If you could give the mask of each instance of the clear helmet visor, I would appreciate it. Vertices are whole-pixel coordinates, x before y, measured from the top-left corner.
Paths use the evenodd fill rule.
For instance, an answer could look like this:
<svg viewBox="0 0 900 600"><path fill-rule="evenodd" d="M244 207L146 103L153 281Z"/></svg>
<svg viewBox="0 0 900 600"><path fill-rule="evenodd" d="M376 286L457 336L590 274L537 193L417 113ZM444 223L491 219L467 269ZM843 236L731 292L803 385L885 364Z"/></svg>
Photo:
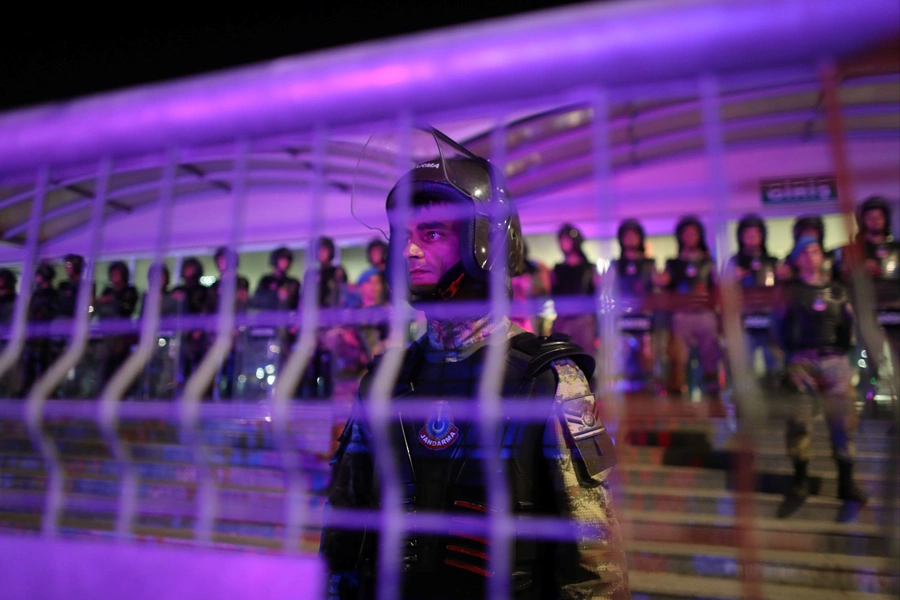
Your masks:
<svg viewBox="0 0 900 600"><path fill-rule="evenodd" d="M411 204L410 192L397 184L415 169L423 172L417 174L451 186L464 196L472 197L472 191L466 189L466 173L459 169L460 159L477 157L439 131L427 125L413 127L406 135L395 132L374 134L370 137L361 154L354 173L351 197L351 213L364 226L389 240L390 228L387 199L397 185L392 201L393 207ZM404 191L407 197L402 199ZM486 188L483 193L490 193Z"/></svg>

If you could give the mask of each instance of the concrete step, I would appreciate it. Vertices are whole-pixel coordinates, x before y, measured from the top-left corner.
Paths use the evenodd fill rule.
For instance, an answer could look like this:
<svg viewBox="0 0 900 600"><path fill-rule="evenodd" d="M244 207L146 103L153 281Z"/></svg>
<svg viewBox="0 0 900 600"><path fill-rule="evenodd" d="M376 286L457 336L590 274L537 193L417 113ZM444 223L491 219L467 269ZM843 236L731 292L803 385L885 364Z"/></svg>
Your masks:
<svg viewBox="0 0 900 600"><path fill-rule="evenodd" d="M635 485L665 487L675 489L732 490L736 489L736 475L733 470L647 465L631 465L626 463L617 467L616 477L626 486ZM755 473L754 491L769 494L786 494L790 487L794 471L787 469L781 469ZM810 493L814 496L833 498L837 496L837 476L835 468L819 473L810 473ZM862 473L856 477L857 484L872 498L881 498L886 484L884 478L877 474Z"/></svg>
<svg viewBox="0 0 900 600"><path fill-rule="evenodd" d="M662 573L633 570L628 573L633 600L739 600L745 597L743 582L733 579L702 577L694 577L670 573ZM896 600L896 594L857 592L842 590L833 590L806 586L763 583L759 586L761 599L770 600Z"/></svg>
<svg viewBox="0 0 900 600"><path fill-rule="evenodd" d="M728 469L735 468L737 456L734 452L672 447L638 446L619 444L617 448L620 464L637 465L682 466ZM781 448L759 448L753 455L753 465L757 472L776 472L793 469L792 461ZM890 455L881 453L857 452L855 462L855 473L886 476L889 467L894 461ZM830 451L813 451L809 469L814 473L826 473L836 468Z"/></svg>
<svg viewBox="0 0 900 600"><path fill-rule="evenodd" d="M622 489L616 503L623 510L678 512L689 514L714 515L732 517L736 516L737 494L731 491L714 489L675 489L668 487L637 485L627 485ZM810 496L807 500L790 518L812 521L817 520L830 522L836 519L841 503L837 498ZM777 518L778 510L785 497L778 494L755 493L750 495L750 500L753 504L755 518ZM866 506L859 514L857 522L875 524L887 522L888 511L878 498L872 498Z"/></svg>
<svg viewBox="0 0 900 600"><path fill-rule="evenodd" d="M842 523L788 519L761 519L754 519L749 523L751 540L761 551L776 550L803 552L843 554L858 556L887 556L888 548L884 526L860 523ZM691 515L653 511L622 510L619 514L626 540L738 547L745 539L747 532L738 529L736 518L713 515Z"/></svg>
<svg viewBox="0 0 900 600"><path fill-rule="evenodd" d="M898 592L897 570L893 560L889 558L770 550L756 551L749 555L736 548L692 544L631 541L627 546L629 570L647 573L667 573L690 577L720 578L738 580L751 576L756 580L765 583L884 594ZM753 567L747 570L748 558L754 561Z"/></svg>

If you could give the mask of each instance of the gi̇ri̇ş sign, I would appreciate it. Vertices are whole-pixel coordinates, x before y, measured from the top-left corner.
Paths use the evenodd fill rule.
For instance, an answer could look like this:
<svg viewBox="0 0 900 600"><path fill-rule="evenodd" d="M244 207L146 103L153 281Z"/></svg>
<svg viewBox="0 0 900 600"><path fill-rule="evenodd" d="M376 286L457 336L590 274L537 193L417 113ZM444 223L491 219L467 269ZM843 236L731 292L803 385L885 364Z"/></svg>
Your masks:
<svg viewBox="0 0 900 600"><path fill-rule="evenodd" d="M760 185L763 204L772 205L817 202L826 202L837 201L838 197L836 180L834 176L828 175L797 177L790 178L761 180Z"/></svg>

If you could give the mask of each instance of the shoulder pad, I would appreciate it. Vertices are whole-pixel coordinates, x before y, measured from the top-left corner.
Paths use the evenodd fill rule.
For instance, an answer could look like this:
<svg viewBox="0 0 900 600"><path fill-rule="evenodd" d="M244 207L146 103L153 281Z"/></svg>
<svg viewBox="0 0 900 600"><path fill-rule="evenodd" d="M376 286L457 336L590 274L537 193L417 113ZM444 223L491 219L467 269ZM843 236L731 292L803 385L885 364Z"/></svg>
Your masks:
<svg viewBox="0 0 900 600"><path fill-rule="evenodd" d="M596 413L596 403L592 396L582 398L576 398L563 401L561 418L565 420L563 424L571 439L573 463L580 466L592 480L617 464L617 459L614 446L611 437Z"/></svg>
<svg viewBox="0 0 900 600"><path fill-rule="evenodd" d="M526 332L513 337L510 341L510 349L522 353L530 358L527 367L524 371L523 378L530 379L553 362L565 358L571 358L582 371L589 381L593 375L595 367L595 359L578 345L574 343L568 335L555 333L550 336L539 336Z"/></svg>

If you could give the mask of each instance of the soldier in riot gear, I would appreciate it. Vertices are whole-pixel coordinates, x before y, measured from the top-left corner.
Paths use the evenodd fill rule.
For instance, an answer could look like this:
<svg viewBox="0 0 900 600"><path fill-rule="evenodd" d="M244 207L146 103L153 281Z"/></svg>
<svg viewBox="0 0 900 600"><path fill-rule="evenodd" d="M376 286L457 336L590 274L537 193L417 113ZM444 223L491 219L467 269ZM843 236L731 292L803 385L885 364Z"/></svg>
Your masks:
<svg viewBox="0 0 900 600"><path fill-rule="evenodd" d="M7 326L11 323L17 297L16 287L17 283L17 278L14 272L3 267L0 271L0 326ZM14 396L18 393L21 380L21 365L13 365L0 379L0 397L5 398ZM0 352L6 347L7 339L4 335L0 340Z"/></svg>
<svg viewBox="0 0 900 600"><path fill-rule="evenodd" d="M787 431L788 454L794 462L794 481L780 513L785 517L798 507L808 495L811 427L814 415L822 408L829 428L833 455L839 472L838 495L844 503L838 520L849 521L868 499L854 482L853 471L854 458L852 440L856 429L857 417L851 386L852 370L847 359L853 336L853 316L845 287L832 281L822 269L824 253L816 237L807 235L800 238L790 256L791 262L797 267L797 278L786 285L784 304L778 312L778 328L786 358L786 366L789 383L797 395L791 401Z"/></svg>
<svg viewBox="0 0 900 600"><path fill-rule="evenodd" d="M64 261L67 280L61 282L58 286L58 310L59 316L71 318L75 316L76 305L79 285L82 279L84 267L84 260L82 256L70 253L65 256ZM91 298L93 303L95 296L95 289L93 281L92 283Z"/></svg>
<svg viewBox="0 0 900 600"><path fill-rule="evenodd" d="M176 377L179 355L179 341L175 331L171 324L164 321L160 324L152 355L145 368L143 379L137 392L145 399L165 399L173 397L176 383ZM170 288L170 270L164 262L150 265L147 279L148 291L143 294L140 315L141 320L146 316L149 291L154 282L160 287L160 302L159 311L161 319L178 315L179 304L175 299Z"/></svg>
<svg viewBox="0 0 900 600"><path fill-rule="evenodd" d="M114 318L124 319L132 317L138 302L138 293L134 286L130 285L129 278L130 274L127 265L121 261L115 261L108 266L109 285L104 288L96 302L96 314L100 320ZM125 360L128 355L130 346L136 342L136 336L132 334L118 334L105 336L103 364L103 378L106 382Z"/></svg>
<svg viewBox="0 0 900 600"><path fill-rule="evenodd" d="M752 360L758 350L762 352L766 369L766 379L770 386L775 385L780 369L779 353L771 325L771 306L773 298L761 292L765 290L773 290L776 284L776 274L778 267L778 260L769 254L766 244L767 228L762 218L754 214L744 215L737 225L738 252L729 260L727 271L745 290L743 319L747 346Z"/></svg>
<svg viewBox="0 0 900 600"><path fill-rule="evenodd" d="M205 314L209 303L208 297L209 289L201 284L200 280L203 275L203 265L196 257L188 257L182 262L181 269L182 283L174 289L172 294L177 306L177 314L183 316L197 316ZM207 335L205 329L193 329L184 333L181 340L181 372L178 383L182 383L188 379L202 360L208 346Z"/></svg>
<svg viewBox="0 0 900 600"><path fill-rule="evenodd" d="M654 360L652 337L654 321L654 313L645 305L648 298L655 293L656 268L654 260L646 255L645 240L645 233L641 224L635 219L626 219L620 225L617 232L620 254L618 259L611 261L609 272L613 276L615 294L621 310L617 325L622 334L626 349L624 374L631 388L635 389L646 385L652 373Z"/></svg>
<svg viewBox="0 0 900 600"><path fill-rule="evenodd" d="M716 270L705 239L705 228L696 216L685 216L678 223L675 231L678 244L678 257L667 260L665 270L659 281L671 295L672 301L669 346L670 372L667 387L671 393L682 393L687 390L686 373L691 348L696 348L702 374L704 392L715 394L719 392L719 364L721 353L718 336L718 318L713 305L717 288Z"/></svg>
<svg viewBox="0 0 900 600"><path fill-rule="evenodd" d="M53 284L56 274L55 268L51 265L43 263L37 267L34 278L34 285L28 309L28 316L29 322L37 323L48 322L57 317L58 305L58 296ZM24 376L23 385L23 391L27 392L35 381L43 374L55 358L56 352L55 344L49 339L32 337L28 339L25 345L23 355Z"/></svg>
<svg viewBox="0 0 900 600"><path fill-rule="evenodd" d="M336 253L336 249L333 239L323 236L319 241L317 256L318 262L315 273L318 286L318 296L319 306L323 308L332 307L337 307L341 294L340 274L344 272L342 266L333 264Z"/></svg>
<svg viewBox="0 0 900 600"><path fill-rule="evenodd" d="M17 281L16 275L9 269L4 268L0 270L0 324L7 324L11 321L15 304L17 297L16 289Z"/></svg>
<svg viewBox="0 0 900 600"><path fill-rule="evenodd" d="M518 535L511 550L512 564L494 567L487 562L488 543L476 534L410 532L401 545L401 596L412 598L481 598L494 569L511 573L514 598L630 598L618 531L605 478L615 461L611 440L598 419L588 382L594 367L592 357L565 338L539 338L511 324L503 315L448 319L444 315L449 303L487 299L490 274L498 269L506 279L520 271L523 254L520 223L505 189L501 173L488 162L469 153L433 129L436 142L457 149L459 155L421 163L400 179L387 198L392 244L402 244L412 303L426 313L427 333L407 348L393 394L407 398L440 398L428 419L397 418L388 425L393 452L403 457L398 463L405 505L410 513L437 512L459 520L477 518L488 511L485 468L476 423L453 403L475 397L489 344L502 342L508 349L502 393L509 401L536 402L550 397L546 421L507 420L502 441L503 480L511 486L509 510L517 520L539 515L569 519L598 530L574 540L549 542ZM339 440L328 509L377 508L380 495L373 465L371 434L361 411L355 411ZM341 529L339 523L326 521L321 550L329 564L329 598L372 597L378 537L370 532ZM369 403L369 387L379 369L378 361L360 385L360 404ZM404 196L412 200L407 220L401 221L395 204Z"/></svg>
<svg viewBox="0 0 900 600"><path fill-rule="evenodd" d="M574 225L564 224L560 229L557 236L564 258L563 262L555 265L552 274L552 296L581 296L585 298L592 298L596 288L597 272L593 263L588 259L583 250L584 236ZM589 352L594 351L598 338L598 326L595 314L591 311L584 314L560 315L553 324L553 331L567 334L577 343Z"/></svg>
<svg viewBox="0 0 900 600"><path fill-rule="evenodd" d="M287 247L279 247L271 253L269 262L273 269L272 273L265 275L260 281L254 294L252 302L253 307L262 310L295 310L299 307L300 289L300 281L287 275L293 260L293 253Z"/></svg>
<svg viewBox="0 0 900 600"><path fill-rule="evenodd" d="M858 231L853 245L843 247L835 251L835 269L844 284L852 287L852 279L850 253L855 252L860 264L871 280L874 288L875 317L884 332L892 354L896 357L900 351L900 241L895 240L891 233L890 206L884 198L873 196L861 203L856 214ZM884 383L891 374L881 348L869 348L864 360L865 368L859 382L865 388L867 399L871 400L877 394L879 382Z"/></svg>
<svg viewBox="0 0 900 600"><path fill-rule="evenodd" d="M236 272L239 265L239 254L232 249L222 246L217 249L214 255L214 260L219 273L217 280L210 285L207 291L207 305L205 310L206 314L216 314L221 306L222 281L227 277L236 277L234 307L235 313L245 313L249 303L249 281ZM239 358L236 354L243 349L245 327L239 326L234 333L234 343L224 359L214 382L214 396L218 398L233 398L237 375L236 371Z"/></svg>

